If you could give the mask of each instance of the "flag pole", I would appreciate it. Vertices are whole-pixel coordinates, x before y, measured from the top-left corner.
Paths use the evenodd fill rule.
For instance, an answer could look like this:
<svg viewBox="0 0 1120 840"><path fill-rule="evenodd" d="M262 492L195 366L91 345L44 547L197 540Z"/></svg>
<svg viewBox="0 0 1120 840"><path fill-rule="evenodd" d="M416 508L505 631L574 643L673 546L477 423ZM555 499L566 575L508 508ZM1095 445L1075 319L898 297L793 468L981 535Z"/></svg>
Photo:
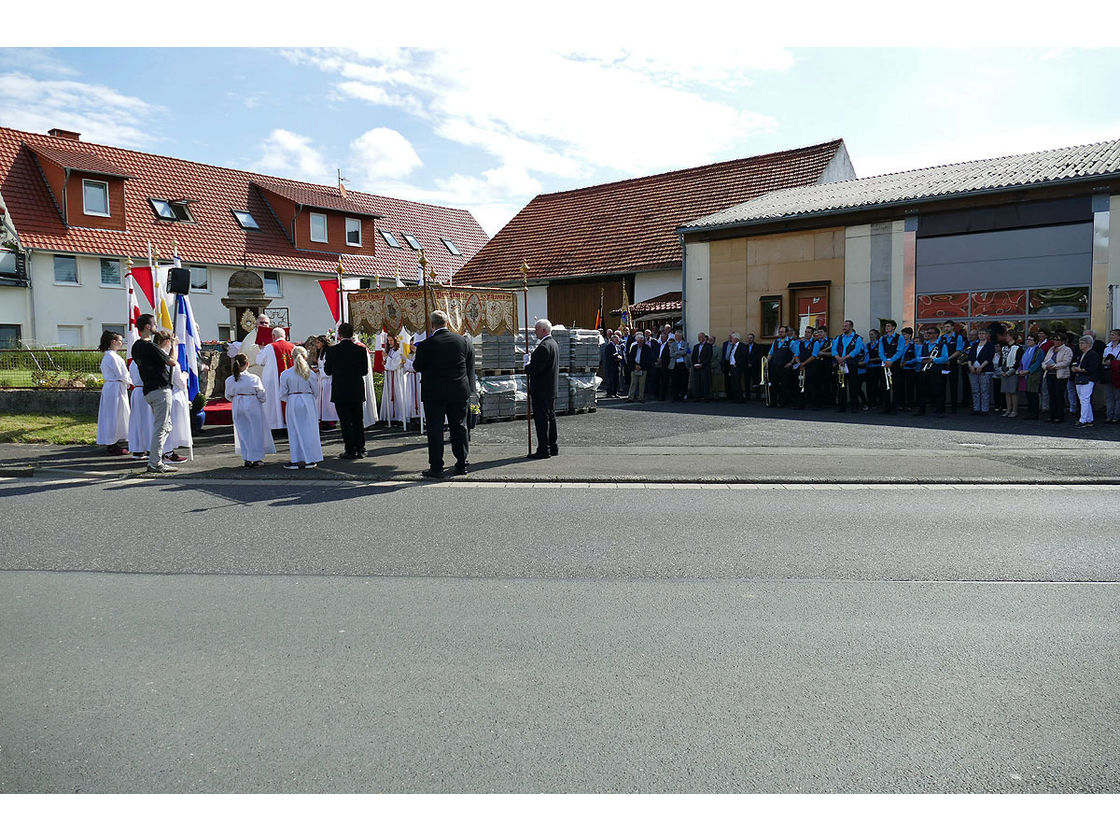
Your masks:
<svg viewBox="0 0 1120 840"><path fill-rule="evenodd" d="M525 343L526 354L529 354L528 304L527 297L528 293L527 276L530 268L524 259L520 269L522 274L525 323ZM528 456L533 454L531 399L528 378L528 374L526 370L526 396L527 414Z"/></svg>
<svg viewBox="0 0 1120 840"><path fill-rule="evenodd" d="M343 274L342 257L340 253L336 267L336 272L338 284L338 289L339 319L336 325L336 333L338 327L341 322L346 320L346 315L344 309L345 298L343 292L343 285L342 276Z"/></svg>
<svg viewBox="0 0 1120 840"><path fill-rule="evenodd" d="M426 338L429 337L428 331L430 327L429 319L430 317L428 301L428 291L425 279L425 271L428 263L423 249L421 249L418 261L420 268L420 280L419 284L423 295L424 309L424 323L423 328ZM420 433L424 435L425 429L425 413L422 407L420 413ZM412 351L415 355L415 343Z"/></svg>

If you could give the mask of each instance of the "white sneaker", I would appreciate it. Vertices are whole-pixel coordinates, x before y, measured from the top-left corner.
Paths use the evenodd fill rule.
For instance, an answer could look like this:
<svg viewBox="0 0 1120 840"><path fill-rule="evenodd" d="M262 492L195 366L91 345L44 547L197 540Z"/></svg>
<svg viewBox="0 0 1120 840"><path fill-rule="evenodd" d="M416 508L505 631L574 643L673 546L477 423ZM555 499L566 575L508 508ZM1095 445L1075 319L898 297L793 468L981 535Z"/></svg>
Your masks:
<svg viewBox="0 0 1120 840"><path fill-rule="evenodd" d="M287 463L282 465L284 469L289 470L297 470L302 468L300 464L296 463Z"/></svg>

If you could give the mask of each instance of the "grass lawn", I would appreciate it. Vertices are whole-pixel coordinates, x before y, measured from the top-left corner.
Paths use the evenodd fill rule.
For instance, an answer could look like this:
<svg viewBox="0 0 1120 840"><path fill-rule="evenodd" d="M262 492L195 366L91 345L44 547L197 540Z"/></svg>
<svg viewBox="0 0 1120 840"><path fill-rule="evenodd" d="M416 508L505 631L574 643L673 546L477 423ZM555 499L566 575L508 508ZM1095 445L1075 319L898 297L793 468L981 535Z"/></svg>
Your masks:
<svg viewBox="0 0 1120 840"><path fill-rule="evenodd" d="M7 413L0 416L0 443L34 443L64 445L92 445L96 442L97 420L96 415L81 414L65 415L25 414Z"/></svg>

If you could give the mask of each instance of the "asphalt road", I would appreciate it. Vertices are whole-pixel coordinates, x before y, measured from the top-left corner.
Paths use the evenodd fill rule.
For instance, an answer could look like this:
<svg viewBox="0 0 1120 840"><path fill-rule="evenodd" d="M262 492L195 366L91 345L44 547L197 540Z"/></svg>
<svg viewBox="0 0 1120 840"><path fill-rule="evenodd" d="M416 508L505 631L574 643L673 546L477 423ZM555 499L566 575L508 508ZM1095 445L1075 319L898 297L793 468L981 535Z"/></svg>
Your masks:
<svg viewBox="0 0 1120 840"><path fill-rule="evenodd" d="M171 484L0 479L0 792L1120 792L1120 681L1116 542L1111 488L635 488L538 489L473 485L301 486L239 483ZM157 537L137 541L138 521L177 525L180 548Z"/></svg>

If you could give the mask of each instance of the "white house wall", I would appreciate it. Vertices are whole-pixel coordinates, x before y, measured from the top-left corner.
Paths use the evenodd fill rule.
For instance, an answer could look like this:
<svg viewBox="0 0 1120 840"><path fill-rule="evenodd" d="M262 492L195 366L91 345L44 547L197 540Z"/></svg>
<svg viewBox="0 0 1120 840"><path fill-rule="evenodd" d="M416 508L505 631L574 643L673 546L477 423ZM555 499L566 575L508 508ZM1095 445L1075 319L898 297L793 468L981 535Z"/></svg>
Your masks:
<svg viewBox="0 0 1120 840"><path fill-rule="evenodd" d="M643 272L635 274L634 298L632 303L640 302L670 292L681 292L681 273L679 269L670 271L648 272Z"/></svg>
<svg viewBox="0 0 1120 840"><path fill-rule="evenodd" d="M102 286L100 282L100 257L76 256L79 286L54 283L53 253L35 252L30 262L32 289L0 288L0 323L20 323L24 339L50 344L59 341L59 327L81 327L81 344L86 347L96 347L104 325L121 325L127 323L125 288ZM292 338L301 341L311 334L322 334L335 325L318 281L331 276L279 272L282 294L272 299L269 308L288 308ZM189 298L204 341L218 339L218 325L229 325L229 310L221 304L221 299L228 296L228 278L240 268L209 267L209 291L192 290ZM142 292L136 289L142 312L149 312L148 303ZM17 302L20 294L31 304L20 307ZM34 310L34 324L29 310Z"/></svg>
<svg viewBox="0 0 1120 840"><path fill-rule="evenodd" d="M710 250L707 242L685 243L685 267L686 275L684 309L684 324L687 336L694 337L699 331L708 332L710 321L710 298L709 291L710 269Z"/></svg>

